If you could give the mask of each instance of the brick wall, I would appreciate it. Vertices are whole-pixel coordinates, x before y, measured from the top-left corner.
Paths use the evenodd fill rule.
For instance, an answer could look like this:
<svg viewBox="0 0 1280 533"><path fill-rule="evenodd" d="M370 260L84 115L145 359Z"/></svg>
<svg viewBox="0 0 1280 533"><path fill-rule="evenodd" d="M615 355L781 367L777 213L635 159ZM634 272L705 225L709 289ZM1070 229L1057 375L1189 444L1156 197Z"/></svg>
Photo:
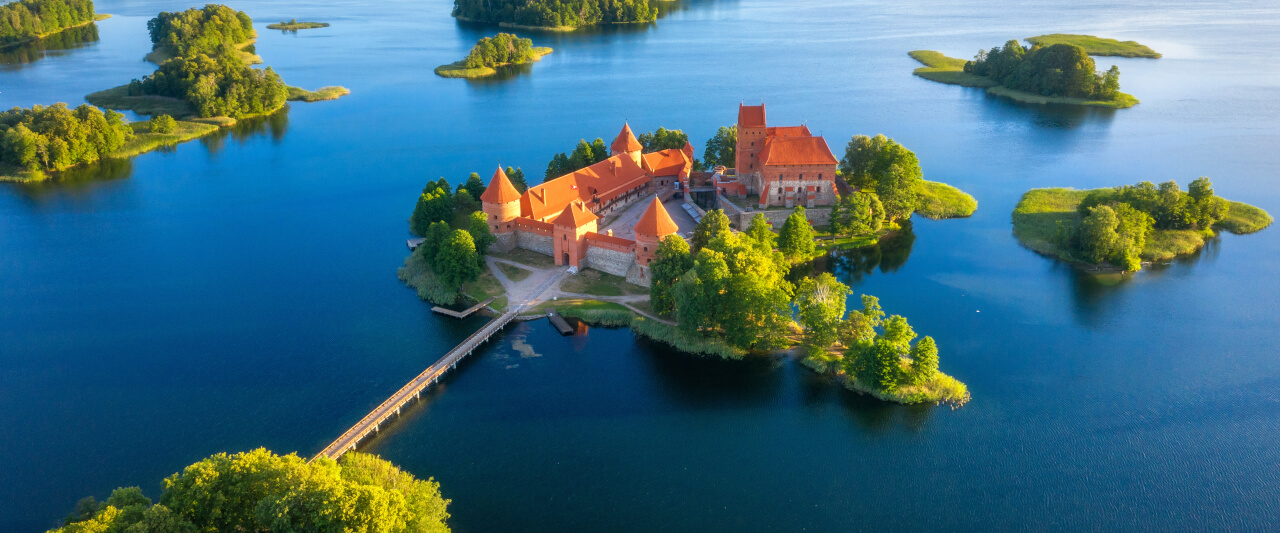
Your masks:
<svg viewBox="0 0 1280 533"><path fill-rule="evenodd" d="M776 181L776 173L773 179L766 177L766 190L761 191L760 195L762 200L768 199L766 205L771 206L786 206L790 201L790 207L799 206L807 207L832 205L837 198L834 180L825 179L821 180L794 180ZM816 176L816 174L802 173L807 176ZM814 197L811 202L807 196L811 195Z"/></svg>

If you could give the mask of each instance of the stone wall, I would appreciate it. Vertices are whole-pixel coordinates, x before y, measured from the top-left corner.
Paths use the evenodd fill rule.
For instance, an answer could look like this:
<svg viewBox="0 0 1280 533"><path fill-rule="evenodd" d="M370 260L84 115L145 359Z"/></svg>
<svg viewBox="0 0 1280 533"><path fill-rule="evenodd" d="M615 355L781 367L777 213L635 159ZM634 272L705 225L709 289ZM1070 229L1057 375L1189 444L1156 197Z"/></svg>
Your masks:
<svg viewBox="0 0 1280 533"><path fill-rule="evenodd" d="M797 180L789 179L781 181L769 178L764 186L767 189L760 192L762 199L767 198L766 203L770 206L785 206L790 207L797 206L810 207L808 197L811 193L814 197L812 206L829 206L837 200L835 183L829 173L824 180Z"/></svg>
<svg viewBox="0 0 1280 533"><path fill-rule="evenodd" d="M725 198L721 197L719 201L730 221L740 230L745 230L756 213L761 213L769 220L775 230L780 230L781 226L794 210L790 209L771 209L762 211L748 210L742 210ZM831 208L820 208L806 209L806 217L815 226L827 225L830 221Z"/></svg>
<svg viewBox="0 0 1280 533"><path fill-rule="evenodd" d="M510 252L512 250L517 247L517 231L494 234L496 239L495 243L490 246L490 250L502 253Z"/></svg>
<svg viewBox="0 0 1280 533"><path fill-rule="evenodd" d="M588 246L584 266L593 269L619 276L626 276L631 266L635 263L633 254L598 246Z"/></svg>
<svg viewBox="0 0 1280 533"><path fill-rule="evenodd" d="M651 279L649 269L633 262L631 266L626 273L626 281L635 285L646 287L650 286L650 281Z"/></svg>
<svg viewBox="0 0 1280 533"><path fill-rule="evenodd" d="M516 246L519 248L529 250L549 256L553 256L553 240L552 236L528 231L522 229L515 232L516 238Z"/></svg>

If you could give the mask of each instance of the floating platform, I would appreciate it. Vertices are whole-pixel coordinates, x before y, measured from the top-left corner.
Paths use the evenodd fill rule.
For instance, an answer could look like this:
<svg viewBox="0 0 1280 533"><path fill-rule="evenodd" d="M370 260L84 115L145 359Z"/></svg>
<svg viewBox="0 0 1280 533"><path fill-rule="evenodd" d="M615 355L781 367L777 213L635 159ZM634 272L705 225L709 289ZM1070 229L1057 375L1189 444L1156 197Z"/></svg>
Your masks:
<svg viewBox="0 0 1280 533"><path fill-rule="evenodd" d="M572 335L575 331L561 315L553 309L549 314L549 322L558 330L561 335Z"/></svg>
<svg viewBox="0 0 1280 533"><path fill-rule="evenodd" d="M425 238L413 238L406 241L408 249L411 251L413 251L425 241Z"/></svg>
<svg viewBox="0 0 1280 533"><path fill-rule="evenodd" d="M486 306L496 299L492 297L463 311L456 311L438 306L433 307L431 311L441 314L460 319L466 318L478 310Z"/></svg>

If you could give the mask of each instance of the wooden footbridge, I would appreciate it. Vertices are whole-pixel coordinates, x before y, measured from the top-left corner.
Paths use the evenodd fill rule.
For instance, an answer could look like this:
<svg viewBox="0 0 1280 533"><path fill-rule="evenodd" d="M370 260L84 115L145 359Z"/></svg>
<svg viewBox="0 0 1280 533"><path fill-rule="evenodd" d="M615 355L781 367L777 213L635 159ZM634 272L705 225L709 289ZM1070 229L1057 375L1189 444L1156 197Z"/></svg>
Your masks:
<svg viewBox="0 0 1280 533"><path fill-rule="evenodd" d="M366 438L377 434L382 424L393 416L398 416L409 401L420 398L423 391L436 382L448 371L455 368L459 362L520 314L529 303L533 301L562 276L562 272L549 277L535 288L525 301L510 306L507 311L492 320L450 351L443 357L397 391L320 452L313 460L320 457L328 457L335 460L348 451L354 450Z"/></svg>

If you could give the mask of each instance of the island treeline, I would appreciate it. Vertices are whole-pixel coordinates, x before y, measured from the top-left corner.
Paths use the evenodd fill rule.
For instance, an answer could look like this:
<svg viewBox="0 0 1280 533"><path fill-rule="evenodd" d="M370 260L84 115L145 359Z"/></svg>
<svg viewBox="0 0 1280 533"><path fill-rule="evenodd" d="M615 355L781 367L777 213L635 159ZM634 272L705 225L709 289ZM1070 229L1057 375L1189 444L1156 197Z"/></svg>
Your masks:
<svg viewBox="0 0 1280 533"><path fill-rule="evenodd" d="M603 23L624 23L651 22L657 19L659 9L648 0L455 0L452 16L478 22L512 24L522 26L550 28L575 28Z"/></svg>
<svg viewBox="0 0 1280 533"><path fill-rule="evenodd" d="M60 31L66 28L91 22L95 19L95 9L92 0L21 0L0 6L0 45L17 43Z"/></svg>
<svg viewBox="0 0 1280 533"><path fill-rule="evenodd" d="M732 232L727 216L720 210L709 211L696 227L690 243L677 235L666 236L660 243L651 266L650 307L657 313L675 318L679 337L675 344L705 344L708 339L730 347L714 353L740 357L748 350L775 350L789 345L796 330L801 332L806 366L841 377L847 387L906 404L937 400L963 404L969 397L966 386L938 371L937 344L928 336L912 345L916 335L903 316L884 318L875 297L863 296L864 310L846 313L846 297L851 291L828 273L804 278L796 285L787 279L792 265L815 256L814 231L802 208L796 208L776 235L763 214L757 214L743 233Z"/></svg>
<svg viewBox="0 0 1280 533"><path fill-rule="evenodd" d="M1225 217L1230 208L1229 202L1215 195L1209 178L1201 177L1190 183L1188 192L1183 192L1175 181L1168 181L1158 185L1145 181L1132 186L1091 190L1080 202L1076 212L1082 217L1078 225L1059 222L1055 238L1058 245L1077 253L1086 260L1095 263L1109 262L1125 270L1134 271L1141 269L1141 258L1153 229L1170 230L1208 230Z"/></svg>
<svg viewBox="0 0 1280 533"><path fill-rule="evenodd" d="M549 163L544 178L550 180L576 171L596 163L603 161L609 157L609 149L601 137L589 143L583 138L571 153L557 153ZM668 149L682 149L689 141L688 135L681 130L667 130L663 126L652 132L640 134L637 138L645 154ZM694 159L694 170L700 170L703 166L703 162Z"/></svg>
<svg viewBox="0 0 1280 533"><path fill-rule="evenodd" d="M208 531L371 531L391 533L447 533L448 499L443 498L434 479L422 480L375 456L350 451L337 462L324 457L310 463L293 454L280 456L261 448L250 452L212 455L165 479L160 500L154 503L137 487L117 488L103 503L89 497L80 501L61 527L50 533L132 532L194 533Z"/></svg>
<svg viewBox="0 0 1280 533"><path fill-rule="evenodd" d="M59 171L81 164L98 161L121 147L134 136L134 131L123 119L122 114L109 110L104 112L94 106L83 104L72 110L64 102L50 106L34 106L28 109L16 108L0 113L0 162L29 170Z"/></svg>
<svg viewBox="0 0 1280 533"><path fill-rule="evenodd" d="M1007 88L1046 96L1104 100L1113 100L1120 96L1119 69L1114 65L1105 72L1097 72L1095 62L1081 46L1062 43L1048 46L1034 45L1030 48L1025 47L1016 40L1010 40L1003 47L997 46L989 50L980 50L973 60L966 62L963 68L964 72L989 78Z"/></svg>
<svg viewBox="0 0 1280 533"><path fill-rule="evenodd" d="M289 95L288 87L270 67L262 70L254 69L242 59L236 46L253 38L252 22L246 14L222 5L209 4L202 8L194 8L181 12L163 12L148 22L152 43L167 49L176 56L162 63L156 72L140 80L132 80L127 87L127 96L157 95L183 99L197 115L204 118L222 116L237 118L269 113L283 106Z"/></svg>
<svg viewBox="0 0 1280 533"><path fill-rule="evenodd" d="M535 58L533 50L532 40L527 38L520 38L513 34L505 33L499 33L493 37L482 37L463 60L463 65L468 68L493 67L511 64L519 64L531 61Z"/></svg>
<svg viewBox="0 0 1280 533"><path fill-rule="evenodd" d="M161 12L147 24L153 46L169 48L174 56L192 57L198 54L215 55L230 54L225 48L246 42L254 37L252 21L248 15L224 5L209 4L202 8L191 8L181 12Z"/></svg>

